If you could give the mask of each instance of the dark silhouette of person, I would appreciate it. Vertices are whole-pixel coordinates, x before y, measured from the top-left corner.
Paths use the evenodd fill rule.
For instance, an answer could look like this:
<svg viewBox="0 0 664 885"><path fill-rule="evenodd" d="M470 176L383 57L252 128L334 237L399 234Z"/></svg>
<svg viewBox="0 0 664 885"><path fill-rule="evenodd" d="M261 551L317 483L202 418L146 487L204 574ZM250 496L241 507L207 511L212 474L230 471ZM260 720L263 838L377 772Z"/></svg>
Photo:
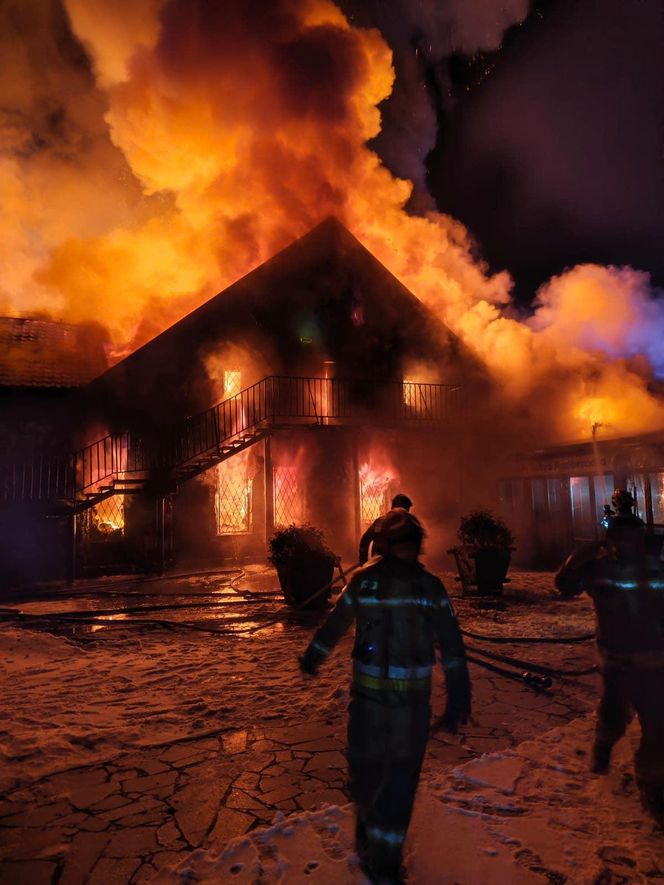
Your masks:
<svg viewBox="0 0 664 885"><path fill-rule="evenodd" d="M381 517L378 517L366 530L361 537L359 545L359 561L361 565L365 564L369 558L369 554L371 545L375 538L376 527ZM391 508L402 508L409 512L412 507L413 503L407 495L400 493L392 498Z"/></svg>
<svg viewBox="0 0 664 885"><path fill-rule="evenodd" d="M590 546L571 555L556 575L555 584L563 595L573 596L585 591L593 600L597 622L597 643L601 658L602 694L598 709L591 768L594 773L602 774L608 772L613 746L623 735L635 709L641 725L641 741L635 759L636 777L644 807L664 827L664 638L664 578L661 562L646 552L646 532L641 520L628 512L622 520L619 512L609 525L603 545Z"/></svg>
<svg viewBox="0 0 664 885"><path fill-rule="evenodd" d="M377 521L373 544L378 555L355 573L330 614L299 661L303 671L313 675L354 620L356 625L348 732L349 789L357 810L356 847L365 871L373 883L401 883L402 850L410 820L429 731L431 678L436 641L440 647L447 688L447 704L439 725L453 732L471 713L471 688L462 636L453 607L441 581L418 562L424 531L416 517L403 508L395 508Z"/></svg>
<svg viewBox="0 0 664 885"><path fill-rule="evenodd" d="M627 490L618 488L614 490L612 497L612 504L614 511L607 520L607 528L612 526L629 525L640 527L644 527L645 524L641 518L637 516L632 512L635 506L635 500L632 494Z"/></svg>

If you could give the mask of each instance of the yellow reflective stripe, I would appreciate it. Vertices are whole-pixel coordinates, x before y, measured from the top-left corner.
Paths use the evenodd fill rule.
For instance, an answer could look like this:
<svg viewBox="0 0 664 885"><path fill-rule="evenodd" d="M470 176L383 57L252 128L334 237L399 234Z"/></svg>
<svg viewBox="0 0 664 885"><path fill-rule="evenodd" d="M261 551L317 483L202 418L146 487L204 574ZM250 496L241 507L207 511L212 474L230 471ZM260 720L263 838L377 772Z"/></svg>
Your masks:
<svg viewBox="0 0 664 885"><path fill-rule="evenodd" d="M431 681L430 677L419 679L394 679L374 677L369 675L355 672L353 679L354 683L360 686L371 689L376 690L409 691L419 691L426 690L431 686Z"/></svg>

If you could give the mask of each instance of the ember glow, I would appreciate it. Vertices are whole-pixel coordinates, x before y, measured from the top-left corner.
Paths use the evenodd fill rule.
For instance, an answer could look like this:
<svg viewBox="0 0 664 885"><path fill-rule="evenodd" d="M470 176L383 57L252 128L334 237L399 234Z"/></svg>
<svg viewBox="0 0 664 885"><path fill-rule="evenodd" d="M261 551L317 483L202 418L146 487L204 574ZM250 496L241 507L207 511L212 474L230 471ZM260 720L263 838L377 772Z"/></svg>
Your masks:
<svg viewBox="0 0 664 885"><path fill-rule="evenodd" d="M533 318L523 323L507 316L511 283L508 273L491 274L475 259L470 236L462 224L438 212L414 217L403 209L413 189L410 182L393 177L366 143L380 131L379 103L391 93L394 79L390 50L378 31L352 27L330 0L248 0L241 4L221 4L199 0L125 0L111 5L98 0L65 0L70 29L88 54L92 74L82 73L71 44L67 50L41 24L39 0L20 4L13 0L5 29L10 73L3 82L3 153L0 182L7 199L0 242L0 260L6 269L0 290L5 312L45 311L69 321L97 320L108 326L116 360L334 213L374 254L480 356L511 400L525 403L525 411L559 438L588 438L598 422L616 436L664 426L664 407L650 389L654 371L664 371L659 348L664 322L645 275L627 268L576 267L542 287ZM31 125L44 99L61 102L67 125L36 148ZM10 36L18 20L42 66L35 72ZM30 69L33 91L16 88Z"/></svg>
<svg viewBox="0 0 664 885"><path fill-rule="evenodd" d="M246 450L223 462L214 469L216 477L215 500L215 510L217 522L216 531L218 535L249 533L252 528L253 510L252 506L253 472L248 450Z"/></svg>
<svg viewBox="0 0 664 885"><path fill-rule="evenodd" d="M119 494L106 499L102 501L91 509L91 521L95 531L103 535L111 534L115 532L124 533L125 521L125 495Z"/></svg>
<svg viewBox="0 0 664 885"><path fill-rule="evenodd" d="M298 468L295 464L275 466L273 475L274 493L274 520L276 526L284 527L293 524L302 524L305 520L305 507L304 490Z"/></svg>
<svg viewBox="0 0 664 885"><path fill-rule="evenodd" d="M361 522L364 529L389 509L391 496L391 484L396 478L394 472L372 461L362 463L359 470Z"/></svg>

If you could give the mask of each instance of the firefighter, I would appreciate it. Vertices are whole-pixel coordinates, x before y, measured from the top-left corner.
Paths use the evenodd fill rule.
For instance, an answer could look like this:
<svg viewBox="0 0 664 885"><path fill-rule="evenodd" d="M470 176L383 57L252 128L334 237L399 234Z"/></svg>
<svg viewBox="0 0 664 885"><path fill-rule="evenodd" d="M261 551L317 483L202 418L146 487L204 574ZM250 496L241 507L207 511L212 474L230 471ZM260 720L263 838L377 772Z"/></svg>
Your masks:
<svg viewBox="0 0 664 885"><path fill-rule="evenodd" d="M644 521L632 512L636 502L632 494L626 489L618 488L614 490L612 497L612 505L615 512L612 516L609 525L634 525L640 527L644 527Z"/></svg>
<svg viewBox="0 0 664 885"><path fill-rule="evenodd" d="M599 774L608 773L613 746L623 736L634 709L638 715L641 727L641 741L635 759L636 777L644 807L664 827L664 693L661 689L664 679L664 578L659 561L646 553L645 529L642 522L628 512L623 520L618 515L607 530L605 543L593 555L572 555L556 575L556 586L565 595L575 595L586 590L593 600L597 621L597 638L603 681L602 695L598 709L591 770Z"/></svg>
<svg viewBox="0 0 664 885"><path fill-rule="evenodd" d="M395 508L377 521L374 544L378 555L355 573L324 625L318 630L300 662L303 671L313 674L354 620L356 624L348 737L349 788L357 809L356 846L365 870L374 883L399 883L402 849L408 827L429 731L431 674L435 658L435 641L440 645L447 688L447 705L439 724L452 732L470 716L471 691L463 641L453 607L440 580L424 569L418 558L424 534L418 519L404 508Z"/></svg>
<svg viewBox="0 0 664 885"><path fill-rule="evenodd" d="M376 527L381 517L378 517L367 529L362 536L359 545L359 561L361 565L365 564L369 558L370 547L375 538ZM402 508L409 512L413 505L412 500L406 495L401 493L394 496L391 503L391 508Z"/></svg>

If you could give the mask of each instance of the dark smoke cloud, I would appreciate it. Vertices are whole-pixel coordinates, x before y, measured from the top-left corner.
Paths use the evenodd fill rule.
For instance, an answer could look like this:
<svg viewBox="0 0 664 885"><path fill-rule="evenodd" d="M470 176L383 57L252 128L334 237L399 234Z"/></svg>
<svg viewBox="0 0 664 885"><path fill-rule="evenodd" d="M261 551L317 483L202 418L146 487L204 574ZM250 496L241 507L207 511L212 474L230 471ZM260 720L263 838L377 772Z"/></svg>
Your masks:
<svg viewBox="0 0 664 885"><path fill-rule="evenodd" d="M363 26L378 27L392 49L397 77L393 94L383 106L383 129L373 145L393 174L412 180L416 186L410 207L415 211L433 208L433 201L428 189L425 160L437 141L441 112L452 107L453 95L448 70L449 59L456 53L470 56L478 52L491 52L499 49L505 30L525 19L531 0L420 0L416 2L409 0L340 0L339 4L354 23Z"/></svg>
<svg viewBox="0 0 664 885"><path fill-rule="evenodd" d="M495 268L508 266L515 277L519 299L527 303L539 285L550 276L576 263L627 264L651 272L657 285L664 285L664 9L661 0L561 0L550 4L543 18L520 30L505 51L497 57L493 74L457 108L430 162L433 189L441 209L461 218L481 241L483 254Z"/></svg>

